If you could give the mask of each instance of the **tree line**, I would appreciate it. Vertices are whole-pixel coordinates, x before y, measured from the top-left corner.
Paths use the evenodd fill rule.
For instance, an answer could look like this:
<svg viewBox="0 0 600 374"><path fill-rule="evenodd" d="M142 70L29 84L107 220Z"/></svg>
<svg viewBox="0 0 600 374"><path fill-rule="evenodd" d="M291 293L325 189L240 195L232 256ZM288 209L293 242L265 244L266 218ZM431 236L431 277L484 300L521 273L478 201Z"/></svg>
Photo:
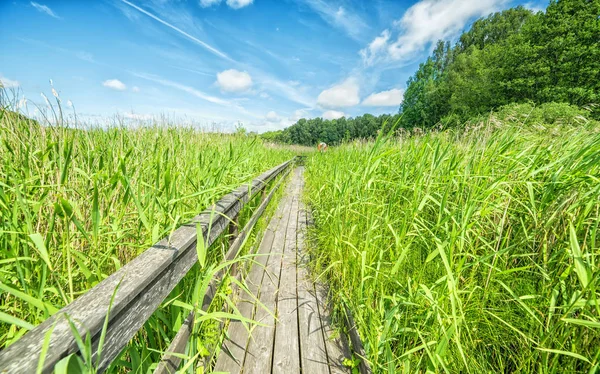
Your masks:
<svg viewBox="0 0 600 374"><path fill-rule="evenodd" d="M375 116L367 114L353 118L326 120L320 118L302 119L286 129L262 134L264 139L277 142L312 145L320 141L333 144L352 139L374 137L385 124L389 126L399 121L399 126L406 128L419 127L428 128L436 125L455 126L475 117L510 104L521 103L536 105L555 102L568 104L589 109L593 118L600 119L600 109L597 105L600 101L600 0L551 0L545 12L534 12L521 6L492 14L474 22L470 29L462 34L454 46L440 40L431 55L408 80L403 102L396 115Z"/></svg>

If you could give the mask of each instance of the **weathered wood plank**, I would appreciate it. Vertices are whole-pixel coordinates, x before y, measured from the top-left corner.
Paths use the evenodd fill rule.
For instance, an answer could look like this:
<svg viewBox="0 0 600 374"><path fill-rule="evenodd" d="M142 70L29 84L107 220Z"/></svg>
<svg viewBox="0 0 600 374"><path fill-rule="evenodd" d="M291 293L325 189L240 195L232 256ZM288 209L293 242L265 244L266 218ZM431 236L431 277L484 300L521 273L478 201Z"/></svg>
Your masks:
<svg viewBox="0 0 600 374"><path fill-rule="evenodd" d="M215 371L229 372L230 374L241 373L249 336L246 326L238 321L230 321L226 341L223 343L222 350L217 359L215 366ZM275 234L279 227L282 220L283 210L284 205L282 201L267 228L257 252L260 256L255 259L257 263L252 265L246 279L246 286L253 295L258 295L262 281L266 264L268 260ZM241 315L252 320L254 316L255 301L248 295L241 295L241 300L236 304Z"/></svg>
<svg viewBox="0 0 600 374"><path fill-rule="evenodd" d="M301 176L296 169L292 182L294 198L290 209L291 215L286 232L285 245L283 254L277 305L277 316L275 340L272 373L278 374L283 373L300 373L300 345L298 331L298 318L296 258L296 237L298 213L298 202Z"/></svg>
<svg viewBox="0 0 600 374"><path fill-rule="evenodd" d="M323 328L315 294L314 284L310 278L306 267L308 263L308 255L305 251L305 232L307 228L306 215L306 210L303 203L299 203L299 211L297 241L298 265L298 313L300 340L300 346L302 371L306 373L325 374L329 374L329 367Z"/></svg>
<svg viewBox="0 0 600 374"><path fill-rule="evenodd" d="M276 313L277 292L278 292L283 250L285 245L285 237L291 214L291 204L293 199L292 190L293 185L291 182L286 190L286 197L282 203L284 213L280 227L275 234L270 256L268 260L259 294L259 300L264 307L257 306L253 319L267 326L254 326L251 332L251 336L249 340L244 365L244 372L251 373L266 373L271 372L271 365L273 357L273 350L275 330L275 320L272 313Z"/></svg>
<svg viewBox="0 0 600 374"><path fill-rule="evenodd" d="M326 287L321 283L316 283L315 286L317 303L319 310L325 341L325 345L331 374L350 373L350 368L344 365L344 360L352 357L347 339L344 334L338 334L332 326L331 315L331 308L328 300Z"/></svg>
<svg viewBox="0 0 600 374"><path fill-rule="evenodd" d="M247 186L242 186L226 196L209 209L194 218L191 223L183 226L175 231L169 238L163 239L73 302L28 333L11 346L0 352L0 368L7 373L35 372L45 335L53 327L50 337L49 347L44 361L43 372L48 373L60 359L78 350L75 340L65 316L69 316L75 323L81 335L92 334L94 347L97 345L103 323L110 306L109 327L100 364L100 372L109 364L195 262L194 251L190 251L196 240L196 224L200 224L209 245L213 242L227 224L227 217L234 217L244 204L268 182L290 165L289 161L264 173ZM208 233L208 225L212 221L212 230ZM114 302L109 305L114 292Z"/></svg>
<svg viewBox="0 0 600 374"><path fill-rule="evenodd" d="M262 215L275 193L282 183L289 172L288 170L266 196L264 196L261 203L243 229L239 230L237 224L237 218L232 222L229 223L229 233L235 235L235 237L230 238L230 247L224 258L226 262L234 259L243 245L247 236L252 230L258 220ZM225 267L213 276L203 300L202 311L208 311L217 290L223 277L227 272L229 268ZM191 330L188 325L184 324L178 332L168 350L169 353L182 353L186 346ZM154 373L157 374L164 374L176 371L180 361L178 357L166 353ZM248 318L252 317L250 312L243 316ZM194 316L192 311L189 316ZM184 343L180 340L185 338ZM270 250L266 250L267 255ZM270 249L270 243L268 248Z"/></svg>

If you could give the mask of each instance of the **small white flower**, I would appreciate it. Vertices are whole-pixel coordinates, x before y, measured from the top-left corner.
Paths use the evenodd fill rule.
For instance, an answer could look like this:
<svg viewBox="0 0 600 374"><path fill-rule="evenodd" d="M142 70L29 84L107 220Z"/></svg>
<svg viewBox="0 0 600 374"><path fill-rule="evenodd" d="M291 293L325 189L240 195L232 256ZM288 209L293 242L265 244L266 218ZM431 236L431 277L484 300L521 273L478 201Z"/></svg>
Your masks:
<svg viewBox="0 0 600 374"><path fill-rule="evenodd" d="M53 86L53 81L51 78L49 81L51 86Z"/></svg>
<svg viewBox="0 0 600 374"><path fill-rule="evenodd" d="M54 88L52 88L52 92L54 96L54 97L58 98L59 96L57 92Z"/></svg>
<svg viewBox="0 0 600 374"><path fill-rule="evenodd" d="M71 100L68 100L67 102L67 106L71 108L73 107L73 104Z"/></svg>

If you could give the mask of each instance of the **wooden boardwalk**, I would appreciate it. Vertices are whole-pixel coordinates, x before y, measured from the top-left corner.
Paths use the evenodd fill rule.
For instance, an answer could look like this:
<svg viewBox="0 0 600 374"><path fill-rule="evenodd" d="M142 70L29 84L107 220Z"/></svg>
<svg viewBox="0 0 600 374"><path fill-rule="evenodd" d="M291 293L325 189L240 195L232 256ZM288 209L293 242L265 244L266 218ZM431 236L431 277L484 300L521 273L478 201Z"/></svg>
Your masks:
<svg viewBox="0 0 600 374"><path fill-rule="evenodd" d="M325 292L322 286L311 281L306 270L307 256L304 245L305 231L309 216L301 199L304 182L302 166L292 172L292 178L276 212L269 224L258 250L259 255L246 277L246 284L252 296L241 290L236 307L242 315L259 323L251 325L236 321L230 321L226 340L218 357L214 371L236 373L344 373L350 371L341 364L345 357L350 357L345 343L333 338Z"/></svg>

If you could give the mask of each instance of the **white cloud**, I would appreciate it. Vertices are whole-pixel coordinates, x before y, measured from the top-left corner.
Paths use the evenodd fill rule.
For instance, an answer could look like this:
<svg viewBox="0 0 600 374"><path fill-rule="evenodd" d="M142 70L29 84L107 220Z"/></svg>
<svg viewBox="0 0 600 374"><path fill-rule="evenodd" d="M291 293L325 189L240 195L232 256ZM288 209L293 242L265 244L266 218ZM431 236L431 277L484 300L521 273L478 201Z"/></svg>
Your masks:
<svg viewBox="0 0 600 374"><path fill-rule="evenodd" d="M402 103L404 91L400 89L391 89L391 90L374 93L369 96L364 100L362 104L366 106L398 106Z"/></svg>
<svg viewBox="0 0 600 374"><path fill-rule="evenodd" d="M270 98L269 94L266 93L266 92L262 92L259 94L260 98L266 99Z"/></svg>
<svg viewBox="0 0 600 374"><path fill-rule="evenodd" d="M136 73L134 75L140 78L155 82L165 86L175 88L191 94L197 97L212 103L227 106L231 106L232 104L225 100L215 97L211 96L193 88L193 87L183 85L176 82L170 81L154 75Z"/></svg>
<svg viewBox="0 0 600 374"><path fill-rule="evenodd" d="M55 18L60 19L60 17L53 12L52 9L45 5L40 4L36 2L31 2L30 4L38 11L46 14L50 16Z"/></svg>
<svg viewBox="0 0 600 374"><path fill-rule="evenodd" d="M216 83L222 91L227 92L244 92L249 90L253 83L250 75L245 71L239 71L234 69L230 69L224 71L217 74L217 79Z"/></svg>
<svg viewBox="0 0 600 374"><path fill-rule="evenodd" d="M282 119L277 115L277 113L273 111L269 111L265 117L268 122L278 122Z"/></svg>
<svg viewBox="0 0 600 374"><path fill-rule="evenodd" d="M230 61L234 61L224 53L204 42L180 29L175 26L152 14L130 2L126 0L120 0L124 3L144 14L151 18L172 29L191 40L205 48L214 54L219 56Z"/></svg>
<svg viewBox="0 0 600 374"><path fill-rule="evenodd" d="M345 113L344 113L340 111L330 110L323 113L322 116L323 119L331 120L340 118L345 116Z"/></svg>
<svg viewBox="0 0 600 374"><path fill-rule="evenodd" d="M309 116L309 114L307 110L305 109L300 109L293 112L295 113L289 118L290 121L295 123L296 122L302 118L308 118Z"/></svg>
<svg viewBox="0 0 600 374"><path fill-rule="evenodd" d="M94 62L94 59L92 54L88 52L84 51L80 51L76 53L76 57L84 61L93 62Z"/></svg>
<svg viewBox="0 0 600 374"><path fill-rule="evenodd" d="M140 91L139 87L135 86L133 88L132 86L132 91L136 93L140 92Z"/></svg>
<svg viewBox="0 0 600 374"><path fill-rule="evenodd" d="M359 92L359 86L355 79L350 78L340 84L332 87L326 90L322 91L317 100L318 105L324 108L333 108L348 107L356 105L360 103Z"/></svg>
<svg viewBox="0 0 600 374"><path fill-rule="evenodd" d="M209 7L220 3L222 1L220 0L200 0L200 6L203 7Z"/></svg>
<svg viewBox="0 0 600 374"><path fill-rule="evenodd" d="M418 56L434 43L440 40L447 40L455 38L461 33L469 21L477 17L485 16L499 9L504 4L509 0L422 0L409 8L400 19L394 22L396 36L392 39L390 33L387 29L360 52L366 65L371 65L383 60L388 60L406 62Z"/></svg>
<svg viewBox="0 0 600 374"><path fill-rule="evenodd" d="M119 80L117 79L110 79L103 82L103 86L109 88L120 91L125 91L127 88L125 84Z"/></svg>
<svg viewBox="0 0 600 374"><path fill-rule="evenodd" d="M253 3L254 0L226 0L226 3L230 8L235 9L239 9L247 6ZM209 7L220 4L222 0L200 0L200 6L203 7Z"/></svg>
<svg viewBox="0 0 600 374"><path fill-rule="evenodd" d="M369 27L365 21L357 14L350 11L342 6L337 5L330 1L320 0L303 0L309 6L328 23L345 31L348 36L359 41Z"/></svg>
<svg viewBox="0 0 600 374"><path fill-rule="evenodd" d="M389 30L385 29L380 36L376 37L369 45L367 48L363 49L359 52L363 59L366 65L371 65L377 57L386 47L391 35Z"/></svg>
<svg viewBox="0 0 600 374"><path fill-rule="evenodd" d="M5 88L16 88L20 86L20 84L18 81L9 79L0 75L0 86L2 86Z"/></svg>
<svg viewBox="0 0 600 374"><path fill-rule="evenodd" d="M542 4L537 4L533 2L530 2L523 4L523 7L530 10L535 13L540 12L545 12L546 9L544 5Z"/></svg>
<svg viewBox="0 0 600 374"><path fill-rule="evenodd" d="M126 112L121 115L126 118L141 121L145 121L150 120L154 118L154 116L150 114L142 114L131 112Z"/></svg>
<svg viewBox="0 0 600 374"><path fill-rule="evenodd" d="M228 6L232 8L233 9L239 9L247 6L253 3L253 0L227 0L226 2Z"/></svg>

